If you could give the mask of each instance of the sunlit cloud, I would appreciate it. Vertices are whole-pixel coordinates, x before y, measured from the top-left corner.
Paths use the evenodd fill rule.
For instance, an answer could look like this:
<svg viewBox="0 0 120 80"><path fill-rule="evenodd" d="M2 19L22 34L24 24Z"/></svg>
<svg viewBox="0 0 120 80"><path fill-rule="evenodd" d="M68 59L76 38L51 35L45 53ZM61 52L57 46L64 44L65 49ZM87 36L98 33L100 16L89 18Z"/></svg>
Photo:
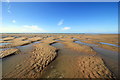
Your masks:
<svg viewBox="0 0 120 80"><path fill-rule="evenodd" d="M12 23L16 23L16 20L12 20Z"/></svg>
<svg viewBox="0 0 120 80"><path fill-rule="evenodd" d="M22 26L24 27L23 31L28 32L46 32L46 31L39 27L35 25L26 25Z"/></svg>
<svg viewBox="0 0 120 80"><path fill-rule="evenodd" d="M64 20L63 19L59 21L58 24L59 26L64 24Z"/></svg>
<svg viewBox="0 0 120 80"><path fill-rule="evenodd" d="M8 10L7 10L9 14L12 13L10 9L10 7L11 9L10 4L8 4Z"/></svg>
<svg viewBox="0 0 120 80"><path fill-rule="evenodd" d="M10 9L9 11L8 9L8 13L11 13Z"/></svg>
<svg viewBox="0 0 120 80"><path fill-rule="evenodd" d="M10 1L11 0L7 0L8 4Z"/></svg>
<svg viewBox="0 0 120 80"><path fill-rule="evenodd" d="M70 30L72 28L70 27L66 27L62 28L62 30Z"/></svg>
<svg viewBox="0 0 120 80"><path fill-rule="evenodd" d="M10 27L5 26L1 27L1 33L35 33L44 32L48 32L46 31L45 30L41 28L36 25L24 25L22 26L17 27L19 26L8 26Z"/></svg>
<svg viewBox="0 0 120 80"><path fill-rule="evenodd" d="M10 1L11 0L6 0L6 1L8 4L7 12L10 14L12 13L10 9L11 8Z"/></svg>

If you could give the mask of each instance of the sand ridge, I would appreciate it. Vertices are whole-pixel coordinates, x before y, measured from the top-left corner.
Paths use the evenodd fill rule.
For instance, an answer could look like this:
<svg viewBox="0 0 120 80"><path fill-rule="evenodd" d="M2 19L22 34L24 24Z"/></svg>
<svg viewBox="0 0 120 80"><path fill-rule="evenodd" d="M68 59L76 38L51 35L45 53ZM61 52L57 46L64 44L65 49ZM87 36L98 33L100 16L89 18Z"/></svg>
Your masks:
<svg viewBox="0 0 120 80"><path fill-rule="evenodd" d="M92 54L96 54L96 52L92 49L93 48L85 45L79 44L72 42L61 42L70 48L81 52L84 53Z"/></svg>
<svg viewBox="0 0 120 80"><path fill-rule="evenodd" d="M94 56L80 56L82 57L78 57L77 60L77 64L75 64L79 66L77 68L79 69L77 69L80 75L79 76L75 76L75 77L88 78L104 78L109 79L116 78L105 65L103 61L100 57Z"/></svg>
<svg viewBox="0 0 120 80"><path fill-rule="evenodd" d="M27 58L24 62L20 62L22 63L16 66L14 71L11 72L4 75L2 76L5 78L35 78L39 77L41 70L45 69L43 68L45 67L55 58L57 54L56 53L57 49L47 44L43 43L40 43L32 46L36 47L35 48L30 55L31 55L31 56Z"/></svg>
<svg viewBox="0 0 120 80"><path fill-rule="evenodd" d="M17 54L21 51L20 50L15 48L10 48L12 49L8 49L6 50L0 51L0 58L3 58L13 54Z"/></svg>

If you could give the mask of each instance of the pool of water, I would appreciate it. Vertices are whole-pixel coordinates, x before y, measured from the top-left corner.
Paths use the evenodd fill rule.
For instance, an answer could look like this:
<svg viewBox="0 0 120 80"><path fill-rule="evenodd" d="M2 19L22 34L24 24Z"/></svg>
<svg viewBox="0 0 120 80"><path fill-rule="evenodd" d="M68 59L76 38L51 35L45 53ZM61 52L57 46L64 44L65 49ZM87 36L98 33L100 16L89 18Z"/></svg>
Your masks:
<svg viewBox="0 0 120 80"><path fill-rule="evenodd" d="M32 44L42 43L38 41L39 42L33 42Z"/></svg>
<svg viewBox="0 0 120 80"><path fill-rule="evenodd" d="M2 48L4 49L0 49L0 51L3 51L9 49L13 49L11 48Z"/></svg>
<svg viewBox="0 0 120 80"><path fill-rule="evenodd" d="M0 46L10 44L12 43L0 43Z"/></svg>
<svg viewBox="0 0 120 80"><path fill-rule="evenodd" d="M74 38L71 39L78 40L80 39Z"/></svg>
<svg viewBox="0 0 120 80"><path fill-rule="evenodd" d="M68 48L62 44L60 43L55 43L51 45L59 49L58 54L55 60L50 63L43 71L41 75L41 78L72 78L75 76L73 75L75 70L74 69L78 66L74 66L76 63L76 58L80 56L86 55L86 54L78 52L74 50ZM75 74L78 75L80 74Z"/></svg>
<svg viewBox="0 0 120 80"><path fill-rule="evenodd" d="M98 45L85 43L80 41L73 41L76 43L85 45L93 47L98 46Z"/></svg>
<svg viewBox="0 0 120 80"><path fill-rule="evenodd" d="M64 42L64 41L57 39L55 39L55 41L59 41Z"/></svg>
<svg viewBox="0 0 120 80"><path fill-rule="evenodd" d="M120 47L119 45L111 44L110 43L98 42L101 44L110 45L111 46Z"/></svg>
<svg viewBox="0 0 120 80"><path fill-rule="evenodd" d="M94 50L98 53L99 53L98 56L101 56L104 61L106 65L111 71L112 72L118 77L118 67L120 67L120 65L118 63L118 59L119 55L118 57L118 52L116 52L104 49L103 48L93 47Z"/></svg>
<svg viewBox="0 0 120 80"><path fill-rule="evenodd" d="M22 46L18 46L15 48L17 48L23 53L28 53L33 50L32 44L33 45L38 43L42 43L40 42L33 42L33 43Z"/></svg>
<svg viewBox="0 0 120 80"><path fill-rule="evenodd" d="M2 38L5 38L9 36L7 36L2 36Z"/></svg>
<svg viewBox="0 0 120 80"><path fill-rule="evenodd" d="M108 50L102 48L98 48L100 47L93 44L92 45L90 44L84 43L79 41L75 41L75 43L81 44L85 45L90 46L98 53L97 55L101 57L102 57L102 58L104 61L106 65L111 71L112 72L117 76L118 76L118 66L120 67L120 65L118 65L118 57L118 52L116 52Z"/></svg>
<svg viewBox="0 0 120 80"><path fill-rule="evenodd" d="M15 66L18 65L25 60L26 60L26 58L30 57L29 51L30 52L35 48L31 46L38 43L41 43L39 42L35 42L33 43L27 45L15 47L16 48L17 48L21 51L20 54L19 54L12 56L7 57L2 59L2 63L3 69L2 68L3 75L3 77L5 73L6 74L10 72L15 69Z"/></svg>

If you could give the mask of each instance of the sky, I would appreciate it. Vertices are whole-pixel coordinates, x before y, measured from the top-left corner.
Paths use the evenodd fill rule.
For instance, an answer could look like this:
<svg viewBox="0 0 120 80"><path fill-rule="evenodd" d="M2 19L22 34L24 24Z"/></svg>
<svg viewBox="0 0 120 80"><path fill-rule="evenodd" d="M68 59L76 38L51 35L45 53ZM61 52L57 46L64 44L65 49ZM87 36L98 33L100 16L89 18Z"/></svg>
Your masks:
<svg viewBox="0 0 120 80"><path fill-rule="evenodd" d="M118 3L116 2L3 2L2 5L2 23L1 32L4 33L117 33L118 31Z"/></svg>

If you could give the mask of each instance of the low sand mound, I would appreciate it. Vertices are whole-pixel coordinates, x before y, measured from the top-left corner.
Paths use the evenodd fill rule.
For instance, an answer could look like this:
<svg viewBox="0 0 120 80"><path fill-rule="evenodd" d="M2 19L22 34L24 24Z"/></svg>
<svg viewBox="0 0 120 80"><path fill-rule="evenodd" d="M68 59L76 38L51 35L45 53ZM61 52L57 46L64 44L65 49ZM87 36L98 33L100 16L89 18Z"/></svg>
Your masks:
<svg viewBox="0 0 120 80"><path fill-rule="evenodd" d="M105 79L110 78L108 79L112 78L111 79L116 77L109 71L109 70L105 65L103 61L100 57L92 56L81 56L77 58L77 64L75 65L78 65L78 69L76 69L80 71L78 71L79 73L79 77L82 78L107 78ZM77 75L76 77L78 77Z"/></svg>
<svg viewBox="0 0 120 80"><path fill-rule="evenodd" d="M1 40L0 43L11 43L11 41L5 41Z"/></svg>
<svg viewBox="0 0 120 80"><path fill-rule="evenodd" d="M99 47L110 50L118 52L119 49L120 51L120 47L117 47L104 44L99 44Z"/></svg>
<svg viewBox="0 0 120 80"><path fill-rule="evenodd" d="M48 38L41 41L41 42L49 44L57 42L54 40L56 38L50 37Z"/></svg>
<svg viewBox="0 0 120 80"><path fill-rule="evenodd" d="M27 39L27 37L19 37L19 38L15 38L15 37L6 37L5 39L8 39L8 40L5 40L4 39L0 41L0 43L16 43L16 42L22 41L22 40L26 40ZM10 41L9 40L10 40Z"/></svg>
<svg viewBox="0 0 120 80"><path fill-rule="evenodd" d="M8 49L0 52L1 54L0 53L0 58L2 58L15 54L19 53L19 49L11 48L13 49Z"/></svg>
<svg viewBox="0 0 120 80"><path fill-rule="evenodd" d="M60 38L62 39L58 39L66 42L72 42L76 40L69 38Z"/></svg>
<svg viewBox="0 0 120 80"><path fill-rule="evenodd" d="M10 40L12 40L16 37L7 37L2 39L5 41Z"/></svg>
<svg viewBox="0 0 120 80"><path fill-rule="evenodd" d="M68 47L75 50L79 51L83 53L94 54L96 54L96 52L92 49L93 48L85 45L84 45L71 42L61 42L64 44Z"/></svg>
<svg viewBox="0 0 120 80"><path fill-rule="evenodd" d="M16 41L10 44L0 46L0 48L9 48L19 46L25 45L31 43L31 41Z"/></svg>
<svg viewBox="0 0 120 80"><path fill-rule="evenodd" d="M99 45L99 43L89 40L84 40L80 42L91 44Z"/></svg>
<svg viewBox="0 0 120 80"><path fill-rule="evenodd" d="M40 76L40 72L53 60L56 56L57 55L56 52L57 49L47 44L43 43L38 43L40 44L36 44L34 45L35 49L31 52L33 53L30 53L31 56L27 58L24 62L21 62L21 64L17 65L13 71L9 73L3 75L3 78L39 78Z"/></svg>
<svg viewBox="0 0 120 80"><path fill-rule="evenodd" d="M34 38L29 38L26 40L30 40L32 42L39 41L37 40L42 40L42 38L40 37L32 37Z"/></svg>
<svg viewBox="0 0 120 80"><path fill-rule="evenodd" d="M27 39L27 37L19 37L14 39L13 38L13 43L15 41L19 41Z"/></svg>

